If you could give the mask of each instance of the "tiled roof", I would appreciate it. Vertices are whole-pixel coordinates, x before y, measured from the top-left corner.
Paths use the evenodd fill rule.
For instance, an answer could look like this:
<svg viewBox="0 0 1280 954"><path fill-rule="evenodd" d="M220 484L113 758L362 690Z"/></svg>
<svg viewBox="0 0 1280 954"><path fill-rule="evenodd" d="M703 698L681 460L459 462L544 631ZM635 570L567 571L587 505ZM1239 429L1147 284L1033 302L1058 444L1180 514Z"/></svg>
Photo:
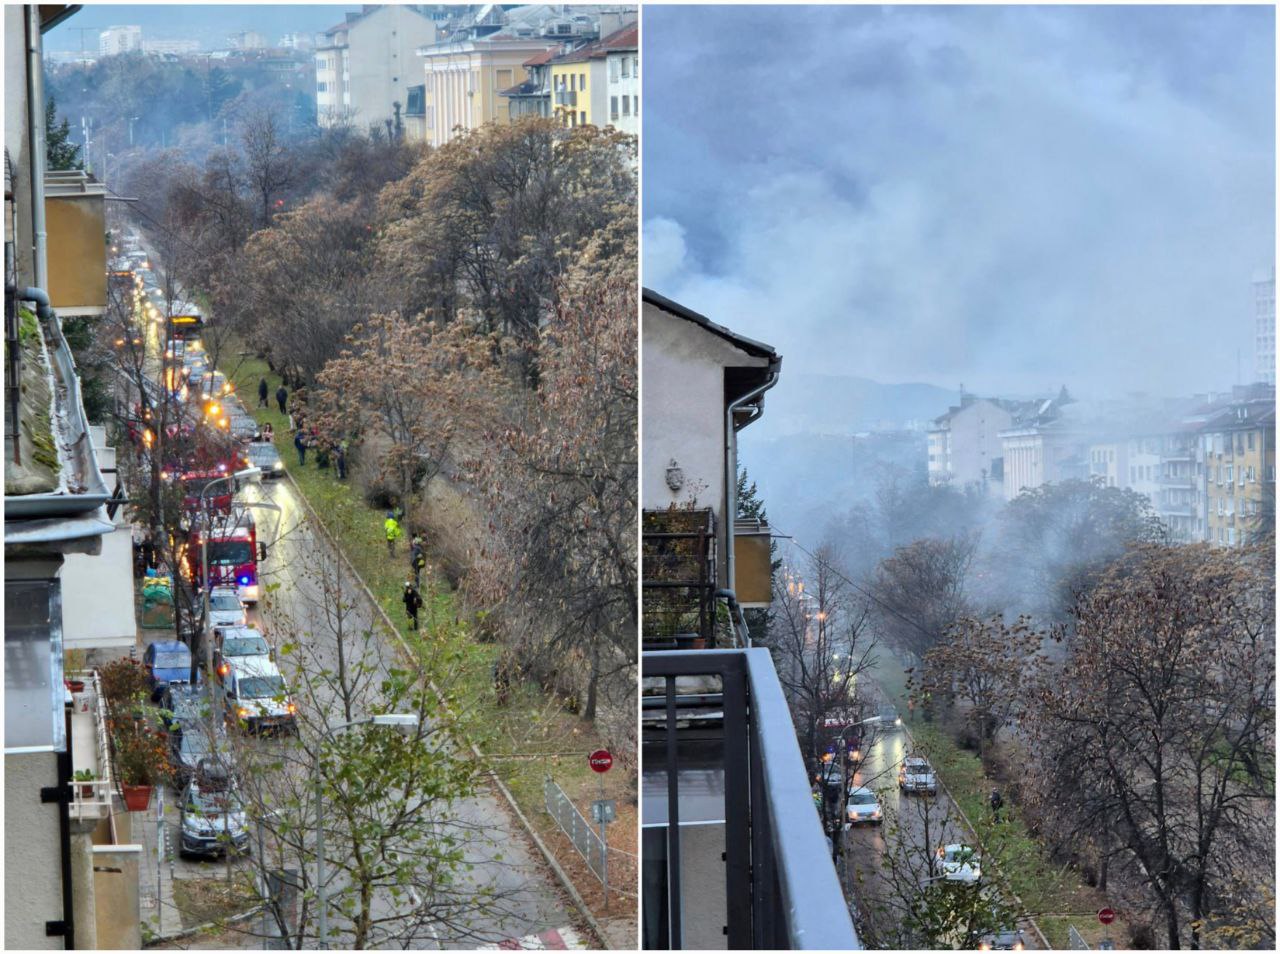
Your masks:
<svg viewBox="0 0 1280 954"><path fill-rule="evenodd" d="M600 44L606 51L621 50L638 50L638 23L633 23L600 40Z"/></svg>
<svg viewBox="0 0 1280 954"><path fill-rule="evenodd" d="M556 56L556 48L552 47L544 51L525 61L522 65L526 67L543 65L547 63Z"/></svg>

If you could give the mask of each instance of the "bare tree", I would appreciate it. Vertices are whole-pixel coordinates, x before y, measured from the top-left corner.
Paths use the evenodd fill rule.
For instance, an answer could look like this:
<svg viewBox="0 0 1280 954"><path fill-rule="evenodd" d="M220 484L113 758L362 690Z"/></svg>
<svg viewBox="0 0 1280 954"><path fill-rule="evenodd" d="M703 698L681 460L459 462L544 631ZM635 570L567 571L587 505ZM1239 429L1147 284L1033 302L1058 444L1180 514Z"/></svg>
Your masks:
<svg viewBox="0 0 1280 954"><path fill-rule="evenodd" d="M270 111L262 110L251 115L244 121L241 133L246 178L250 189L260 204L258 222L259 227L269 227L272 221L275 200L291 186L294 180L293 163L285 144L274 113Z"/></svg>
<svg viewBox="0 0 1280 954"><path fill-rule="evenodd" d="M946 539L922 539L899 549L878 566L874 587L880 631L891 645L915 660L921 660L929 650L941 643L947 631L969 609L965 594L968 574L974 558L977 541L975 536L969 535Z"/></svg>

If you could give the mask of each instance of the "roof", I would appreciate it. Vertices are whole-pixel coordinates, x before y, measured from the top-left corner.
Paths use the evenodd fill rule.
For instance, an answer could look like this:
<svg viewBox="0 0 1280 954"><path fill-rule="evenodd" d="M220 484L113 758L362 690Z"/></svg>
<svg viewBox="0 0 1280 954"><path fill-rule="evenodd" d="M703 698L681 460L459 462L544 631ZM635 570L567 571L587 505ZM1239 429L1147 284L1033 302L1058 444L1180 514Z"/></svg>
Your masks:
<svg viewBox="0 0 1280 954"><path fill-rule="evenodd" d="M709 332L729 342L740 349L754 356L779 361L780 357L772 346L741 336L682 305L645 287L642 300L679 317L701 326Z"/></svg>
<svg viewBox="0 0 1280 954"><path fill-rule="evenodd" d="M605 37L600 41L600 45L607 51L638 50L638 23L633 23Z"/></svg>
<svg viewBox="0 0 1280 954"><path fill-rule="evenodd" d="M522 65L527 67L543 65L550 61L557 55L556 48L551 47L525 61Z"/></svg>

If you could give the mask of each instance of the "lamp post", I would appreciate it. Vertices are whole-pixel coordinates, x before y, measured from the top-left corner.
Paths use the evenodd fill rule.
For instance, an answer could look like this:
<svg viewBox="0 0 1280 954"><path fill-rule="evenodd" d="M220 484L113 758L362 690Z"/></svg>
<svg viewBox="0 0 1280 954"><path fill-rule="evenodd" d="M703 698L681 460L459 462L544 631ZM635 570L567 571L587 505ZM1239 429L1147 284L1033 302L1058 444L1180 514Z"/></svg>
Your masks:
<svg viewBox="0 0 1280 954"><path fill-rule="evenodd" d="M842 783L840 803L840 813L833 826L833 863L843 847L843 831L847 812L849 781L848 750L845 741L845 735L850 729L864 725L882 721L882 716L873 716L844 727L839 734L842 769L841 775Z"/></svg>
<svg viewBox="0 0 1280 954"><path fill-rule="evenodd" d="M315 762L316 838L318 929L318 948L328 950L327 935L327 906L328 900L326 880L323 811L323 777L321 771L321 763L318 750ZM324 734L331 737L340 731L365 724L391 726L406 729L416 728L419 723L419 715L412 713L386 713L344 723L325 729Z"/></svg>

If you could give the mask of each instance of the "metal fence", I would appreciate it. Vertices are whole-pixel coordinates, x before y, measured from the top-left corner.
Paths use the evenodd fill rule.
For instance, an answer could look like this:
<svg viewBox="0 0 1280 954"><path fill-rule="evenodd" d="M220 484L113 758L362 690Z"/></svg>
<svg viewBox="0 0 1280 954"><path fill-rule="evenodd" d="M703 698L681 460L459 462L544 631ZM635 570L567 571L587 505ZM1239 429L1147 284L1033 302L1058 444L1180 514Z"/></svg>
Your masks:
<svg viewBox="0 0 1280 954"><path fill-rule="evenodd" d="M603 882L607 876L610 893L634 898L637 873L636 855L607 846L600 838L598 827L584 817L575 805L552 778L548 777L544 781L544 797L546 809L585 860L592 873Z"/></svg>

